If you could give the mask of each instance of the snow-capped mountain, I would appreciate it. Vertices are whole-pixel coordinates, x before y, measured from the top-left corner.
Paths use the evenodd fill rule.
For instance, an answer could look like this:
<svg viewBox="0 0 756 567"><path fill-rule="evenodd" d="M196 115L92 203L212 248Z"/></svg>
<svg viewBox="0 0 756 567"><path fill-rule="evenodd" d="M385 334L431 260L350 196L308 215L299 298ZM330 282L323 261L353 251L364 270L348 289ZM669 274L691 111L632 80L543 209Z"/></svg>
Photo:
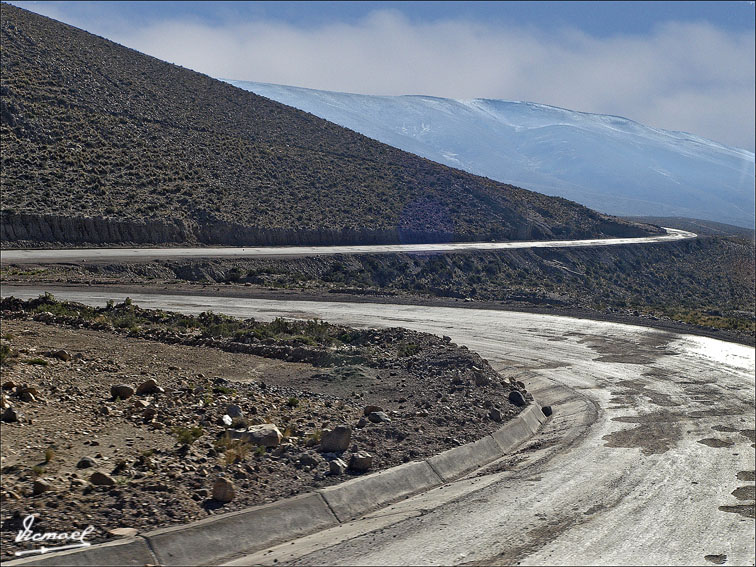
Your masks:
<svg viewBox="0 0 756 567"><path fill-rule="evenodd" d="M550 195L562 196L603 212L617 215L679 216L706 219L749 227L754 226L754 153L730 147L686 133L654 129L621 117L585 113L534 103L484 99L458 100L421 96L375 96L340 93L261 83L226 80L235 86L316 115L398 148L459 169Z"/></svg>

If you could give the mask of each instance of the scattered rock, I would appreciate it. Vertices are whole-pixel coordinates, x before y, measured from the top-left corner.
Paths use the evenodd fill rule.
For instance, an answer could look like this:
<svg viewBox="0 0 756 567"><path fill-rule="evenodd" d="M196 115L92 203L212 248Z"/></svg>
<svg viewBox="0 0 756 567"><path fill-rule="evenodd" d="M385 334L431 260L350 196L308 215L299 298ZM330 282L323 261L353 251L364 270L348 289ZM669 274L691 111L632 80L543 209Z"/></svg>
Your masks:
<svg viewBox="0 0 756 567"><path fill-rule="evenodd" d="M235 494L233 483L229 479L222 477L218 477L214 483L212 491L212 498L217 501L227 503L233 501Z"/></svg>
<svg viewBox="0 0 756 567"><path fill-rule="evenodd" d="M35 496L51 490L53 489L52 484L44 480L40 479L36 479L33 484L32 492Z"/></svg>
<svg viewBox="0 0 756 567"><path fill-rule="evenodd" d="M2 421L9 423L14 423L20 421L20 416L18 412L12 407L7 407L2 415Z"/></svg>
<svg viewBox="0 0 756 567"><path fill-rule="evenodd" d="M363 410L363 415L367 417L370 414L374 412L379 412L383 411L383 408L379 406L375 405L367 405Z"/></svg>
<svg viewBox="0 0 756 567"><path fill-rule="evenodd" d="M116 528L108 530L107 533L110 537L134 537L138 532L137 528L124 527Z"/></svg>
<svg viewBox="0 0 756 567"><path fill-rule="evenodd" d="M267 447L276 447L281 443L282 435L278 428L273 424L262 424L250 426L247 430L228 430L232 439L240 439L252 444Z"/></svg>
<svg viewBox="0 0 756 567"><path fill-rule="evenodd" d="M89 481L92 484L96 486L115 486L116 482L110 475L97 471L90 476Z"/></svg>
<svg viewBox="0 0 756 567"><path fill-rule="evenodd" d="M136 395L145 395L163 392L164 390L158 386L158 384L155 379L149 379L138 386L136 390Z"/></svg>
<svg viewBox="0 0 756 567"><path fill-rule="evenodd" d="M509 395L509 401L515 405L521 407L527 405L527 402L523 395L520 391L516 390L512 390Z"/></svg>
<svg viewBox="0 0 756 567"><path fill-rule="evenodd" d="M304 452L299 457L299 461L301 466L305 466L314 467L318 465L321 461L321 460L318 456L311 453Z"/></svg>
<svg viewBox="0 0 756 567"><path fill-rule="evenodd" d="M543 406L542 409L543 414L547 417L551 416L553 412L552 407L550 406Z"/></svg>
<svg viewBox="0 0 756 567"><path fill-rule="evenodd" d="M97 462L92 458L88 456L83 457L77 462L76 467L80 469L93 467L97 465Z"/></svg>
<svg viewBox="0 0 756 567"><path fill-rule="evenodd" d="M114 399L118 398L124 400L134 395L134 389L130 385L124 384L114 384L116 385L111 385L110 390L111 395Z"/></svg>
<svg viewBox="0 0 756 567"><path fill-rule="evenodd" d="M359 451L351 456L349 464L349 469L357 473L367 472L372 467L373 461L373 456L364 451Z"/></svg>
<svg viewBox="0 0 756 567"><path fill-rule="evenodd" d="M320 444L320 450L323 452L343 452L348 448L351 440L352 431L351 427L344 425L340 425L329 431L324 431L321 437Z"/></svg>
<svg viewBox="0 0 756 567"><path fill-rule="evenodd" d="M494 407L489 411L489 416L493 421L497 422L501 422L503 417L501 412L498 408Z"/></svg>
<svg viewBox="0 0 756 567"><path fill-rule="evenodd" d="M231 404L226 407L225 413L232 418L240 418L245 416L240 406L233 404Z"/></svg>
<svg viewBox="0 0 756 567"><path fill-rule="evenodd" d="M332 475L337 476L341 475L345 473L347 468L347 465L342 459L338 458L329 462L329 474Z"/></svg>
<svg viewBox="0 0 756 567"><path fill-rule="evenodd" d="M368 420L374 423L391 422L391 420L387 414L382 411L374 411L367 416Z"/></svg>
<svg viewBox="0 0 756 567"><path fill-rule="evenodd" d="M47 355L48 356L67 362L71 360L72 356L65 350L50 351Z"/></svg>

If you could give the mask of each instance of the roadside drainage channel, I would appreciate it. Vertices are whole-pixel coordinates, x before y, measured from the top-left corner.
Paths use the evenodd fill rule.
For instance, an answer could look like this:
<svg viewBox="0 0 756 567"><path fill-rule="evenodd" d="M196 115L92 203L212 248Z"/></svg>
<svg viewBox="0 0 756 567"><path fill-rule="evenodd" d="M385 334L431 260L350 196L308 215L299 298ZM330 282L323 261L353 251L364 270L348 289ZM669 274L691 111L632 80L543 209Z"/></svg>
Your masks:
<svg viewBox="0 0 756 567"><path fill-rule="evenodd" d="M534 435L547 420L539 404L533 402L515 418L493 433L474 442L451 449L423 461L414 461L323 489L272 503L208 518L188 524L160 529L125 539L93 545L85 549L46 554L2 563L6 565L52 566L157 565L165 566L215 564L342 524L391 503L445 484L502 457Z"/></svg>

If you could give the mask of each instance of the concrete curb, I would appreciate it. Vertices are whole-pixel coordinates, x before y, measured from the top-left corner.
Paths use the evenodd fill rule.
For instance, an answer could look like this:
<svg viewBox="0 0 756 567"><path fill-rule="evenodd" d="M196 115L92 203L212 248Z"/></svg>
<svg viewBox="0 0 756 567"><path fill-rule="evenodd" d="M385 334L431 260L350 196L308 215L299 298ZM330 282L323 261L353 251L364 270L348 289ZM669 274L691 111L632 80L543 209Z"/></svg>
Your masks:
<svg viewBox="0 0 756 567"><path fill-rule="evenodd" d="M27 557L21 559L5 562L1 565L25 565L59 567L74 566L96 566L137 565L141 566L158 563L145 538L139 536L132 538L128 538L94 545L85 549L72 550Z"/></svg>
<svg viewBox="0 0 756 567"><path fill-rule="evenodd" d="M86 549L55 553L5 562L1 565L57 566L80 565L197 565L214 563L338 525L390 503L441 485L500 458L531 437L547 419L538 404L533 402L517 416L495 432L474 442L451 449L424 461L415 461L344 482L334 486L269 504L207 518L190 524L160 529L123 540L94 545Z"/></svg>
<svg viewBox="0 0 756 567"><path fill-rule="evenodd" d="M442 481L427 461L414 461L383 471L355 479L318 491L326 501L337 518L342 523L350 520L359 515L388 503L442 484Z"/></svg>

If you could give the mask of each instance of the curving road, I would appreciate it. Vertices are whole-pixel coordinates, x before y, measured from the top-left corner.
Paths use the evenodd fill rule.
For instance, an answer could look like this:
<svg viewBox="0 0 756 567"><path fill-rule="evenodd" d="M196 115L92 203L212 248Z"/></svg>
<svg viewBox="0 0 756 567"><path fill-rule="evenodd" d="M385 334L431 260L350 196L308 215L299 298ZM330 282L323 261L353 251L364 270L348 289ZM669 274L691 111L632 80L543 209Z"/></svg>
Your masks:
<svg viewBox="0 0 756 567"><path fill-rule="evenodd" d="M196 313L209 309L231 315L269 320L277 316L317 318L357 326L401 326L448 336L485 356L498 371L517 374L543 404L554 404L554 416L536 438L517 454L489 468L489 474L457 482L406 501L358 521L246 557L237 558L232 564L383 565L512 564L633 565L754 564L753 474L754 468L754 348L706 338L681 335L620 324L525 313L383 304L331 303L129 294L138 305ZM97 304L124 296L91 288L85 291L49 290L61 298ZM4 286L2 295L37 296L42 290Z"/></svg>
<svg viewBox="0 0 756 567"><path fill-rule="evenodd" d="M568 240L489 242L465 242L434 244L410 244L343 246L311 246L220 248L106 248L45 250L29 249L0 251L0 262L17 264L113 261L150 261L158 259L197 258L235 258L275 256L303 256L345 254L378 253L445 252L477 250L496 250L530 248L590 247L629 244L649 244L695 238L696 234L678 229L666 228L667 234L651 237Z"/></svg>

